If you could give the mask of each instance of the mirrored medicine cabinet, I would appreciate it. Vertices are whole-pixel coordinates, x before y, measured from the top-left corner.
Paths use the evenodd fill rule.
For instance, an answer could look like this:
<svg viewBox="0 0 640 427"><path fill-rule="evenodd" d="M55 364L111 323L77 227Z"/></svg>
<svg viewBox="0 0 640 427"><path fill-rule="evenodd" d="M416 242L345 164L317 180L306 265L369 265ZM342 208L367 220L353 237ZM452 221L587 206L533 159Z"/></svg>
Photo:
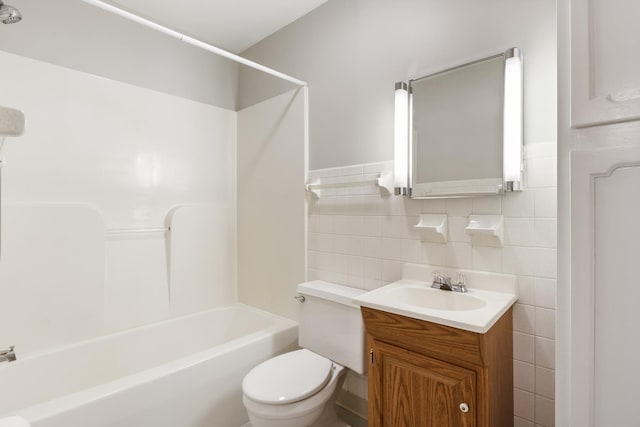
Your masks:
<svg viewBox="0 0 640 427"><path fill-rule="evenodd" d="M404 172L396 173L396 194L406 194L413 198L462 197L503 194L510 191L519 191L522 187L523 106L522 53L518 48L511 48L505 52L411 80L408 85L396 84L396 116L405 110L406 119L396 117L396 126L407 126L406 132L396 130L396 169L406 168L406 189L402 181ZM398 98L409 105L398 108ZM407 91L407 95L398 97L398 89ZM406 156L398 155L403 149L408 151Z"/></svg>

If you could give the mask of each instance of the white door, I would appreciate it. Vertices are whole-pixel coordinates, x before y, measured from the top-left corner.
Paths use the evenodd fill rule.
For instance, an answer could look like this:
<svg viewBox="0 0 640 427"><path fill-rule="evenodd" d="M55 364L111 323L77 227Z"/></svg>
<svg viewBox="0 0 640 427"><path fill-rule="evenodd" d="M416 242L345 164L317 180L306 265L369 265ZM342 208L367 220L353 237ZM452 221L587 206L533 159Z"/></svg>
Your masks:
<svg viewBox="0 0 640 427"><path fill-rule="evenodd" d="M637 390L640 383L640 328L640 146L573 151L571 158L572 195L571 200L571 245L572 249L571 272L571 362L570 373L572 394L570 403L571 425L583 427L640 426L640 417L637 411Z"/></svg>
<svg viewBox="0 0 640 427"><path fill-rule="evenodd" d="M559 72L559 248L558 319L557 421L564 427L640 427L640 416L637 410L638 385L640 381L640 266L640 54L640 0L558 0Z"/></svg>

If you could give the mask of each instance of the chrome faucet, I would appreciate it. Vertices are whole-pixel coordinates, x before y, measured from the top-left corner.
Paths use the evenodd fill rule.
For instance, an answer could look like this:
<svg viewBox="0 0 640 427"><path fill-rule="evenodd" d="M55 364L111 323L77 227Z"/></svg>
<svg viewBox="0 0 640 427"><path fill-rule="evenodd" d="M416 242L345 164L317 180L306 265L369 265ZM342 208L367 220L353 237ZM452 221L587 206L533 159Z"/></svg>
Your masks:
<svg viewBox="0 0 640 427"><path fill-rule="evenodd" d="M443 290L463 293L467 292L466 283L466 278L463 272L458 273L456 281L452 283L451 277L447 277L442 272L437 271L433 273L433 281L431 287L432 288Z"/></svg>
<svg viewBox="0 0 640 427"><path fill-rule="evenodd" d="M14 351L15 346L10 346L8 350L0 350L0 363L7 362L12 362L16 360L16 355Z"/></svg>
<svg viewBox="0 0 640 427"><path fill-rule="evenodd" d="M451 278L446 276L442 272L436 271L433 274L433 281L431 287L432 288L450 291L452 290L451 285Z"/></svg>

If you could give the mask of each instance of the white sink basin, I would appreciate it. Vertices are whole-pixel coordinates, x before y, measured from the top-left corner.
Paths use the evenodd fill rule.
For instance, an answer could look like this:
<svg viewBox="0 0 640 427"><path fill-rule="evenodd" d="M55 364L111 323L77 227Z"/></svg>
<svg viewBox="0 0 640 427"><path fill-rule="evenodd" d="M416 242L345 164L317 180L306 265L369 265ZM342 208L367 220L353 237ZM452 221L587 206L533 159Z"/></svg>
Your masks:
<svg viewBox="0 0 640 427"><path fill-rule="evenodd" d="M431 283L420 281L403 279L359 296L352 301L358 305L457 328L479 333L486 333L501 316L514 304L517 299L515 292L502 292L473 288L469 288L468 293L462 293L430 288Z"/></svg>
<svg viewBox="0 0 640 427"><path fill-rule="evenodd" d="M400 303L412 306L430 309L460 311L477 310L487 305L486 301L464 293L444 291L436 292L433 289L425 287L397 287L389 290L388 297Z"/></svg>

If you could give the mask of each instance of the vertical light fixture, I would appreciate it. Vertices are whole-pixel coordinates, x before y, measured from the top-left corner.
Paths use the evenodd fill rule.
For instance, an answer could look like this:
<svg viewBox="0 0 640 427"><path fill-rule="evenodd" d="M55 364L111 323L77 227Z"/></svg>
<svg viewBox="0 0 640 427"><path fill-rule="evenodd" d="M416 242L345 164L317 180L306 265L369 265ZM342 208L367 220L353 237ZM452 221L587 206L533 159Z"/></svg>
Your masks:
<svg viewBox="0 0 640 427"><path fill-rule="evenodd" d="M523 157L523 61L522 52L517 48L511 48L505 52L504 101L504 115L503 141L504 151L503 155L505 191L520 191L522 187Z"/></svg>
<svg viewBox="0 0 640 427"><path fill-rule="evenodd" d="M407 83L398 81L395 86L394 143L394 195L408 195L409 161L409 95Z"/></svg>

